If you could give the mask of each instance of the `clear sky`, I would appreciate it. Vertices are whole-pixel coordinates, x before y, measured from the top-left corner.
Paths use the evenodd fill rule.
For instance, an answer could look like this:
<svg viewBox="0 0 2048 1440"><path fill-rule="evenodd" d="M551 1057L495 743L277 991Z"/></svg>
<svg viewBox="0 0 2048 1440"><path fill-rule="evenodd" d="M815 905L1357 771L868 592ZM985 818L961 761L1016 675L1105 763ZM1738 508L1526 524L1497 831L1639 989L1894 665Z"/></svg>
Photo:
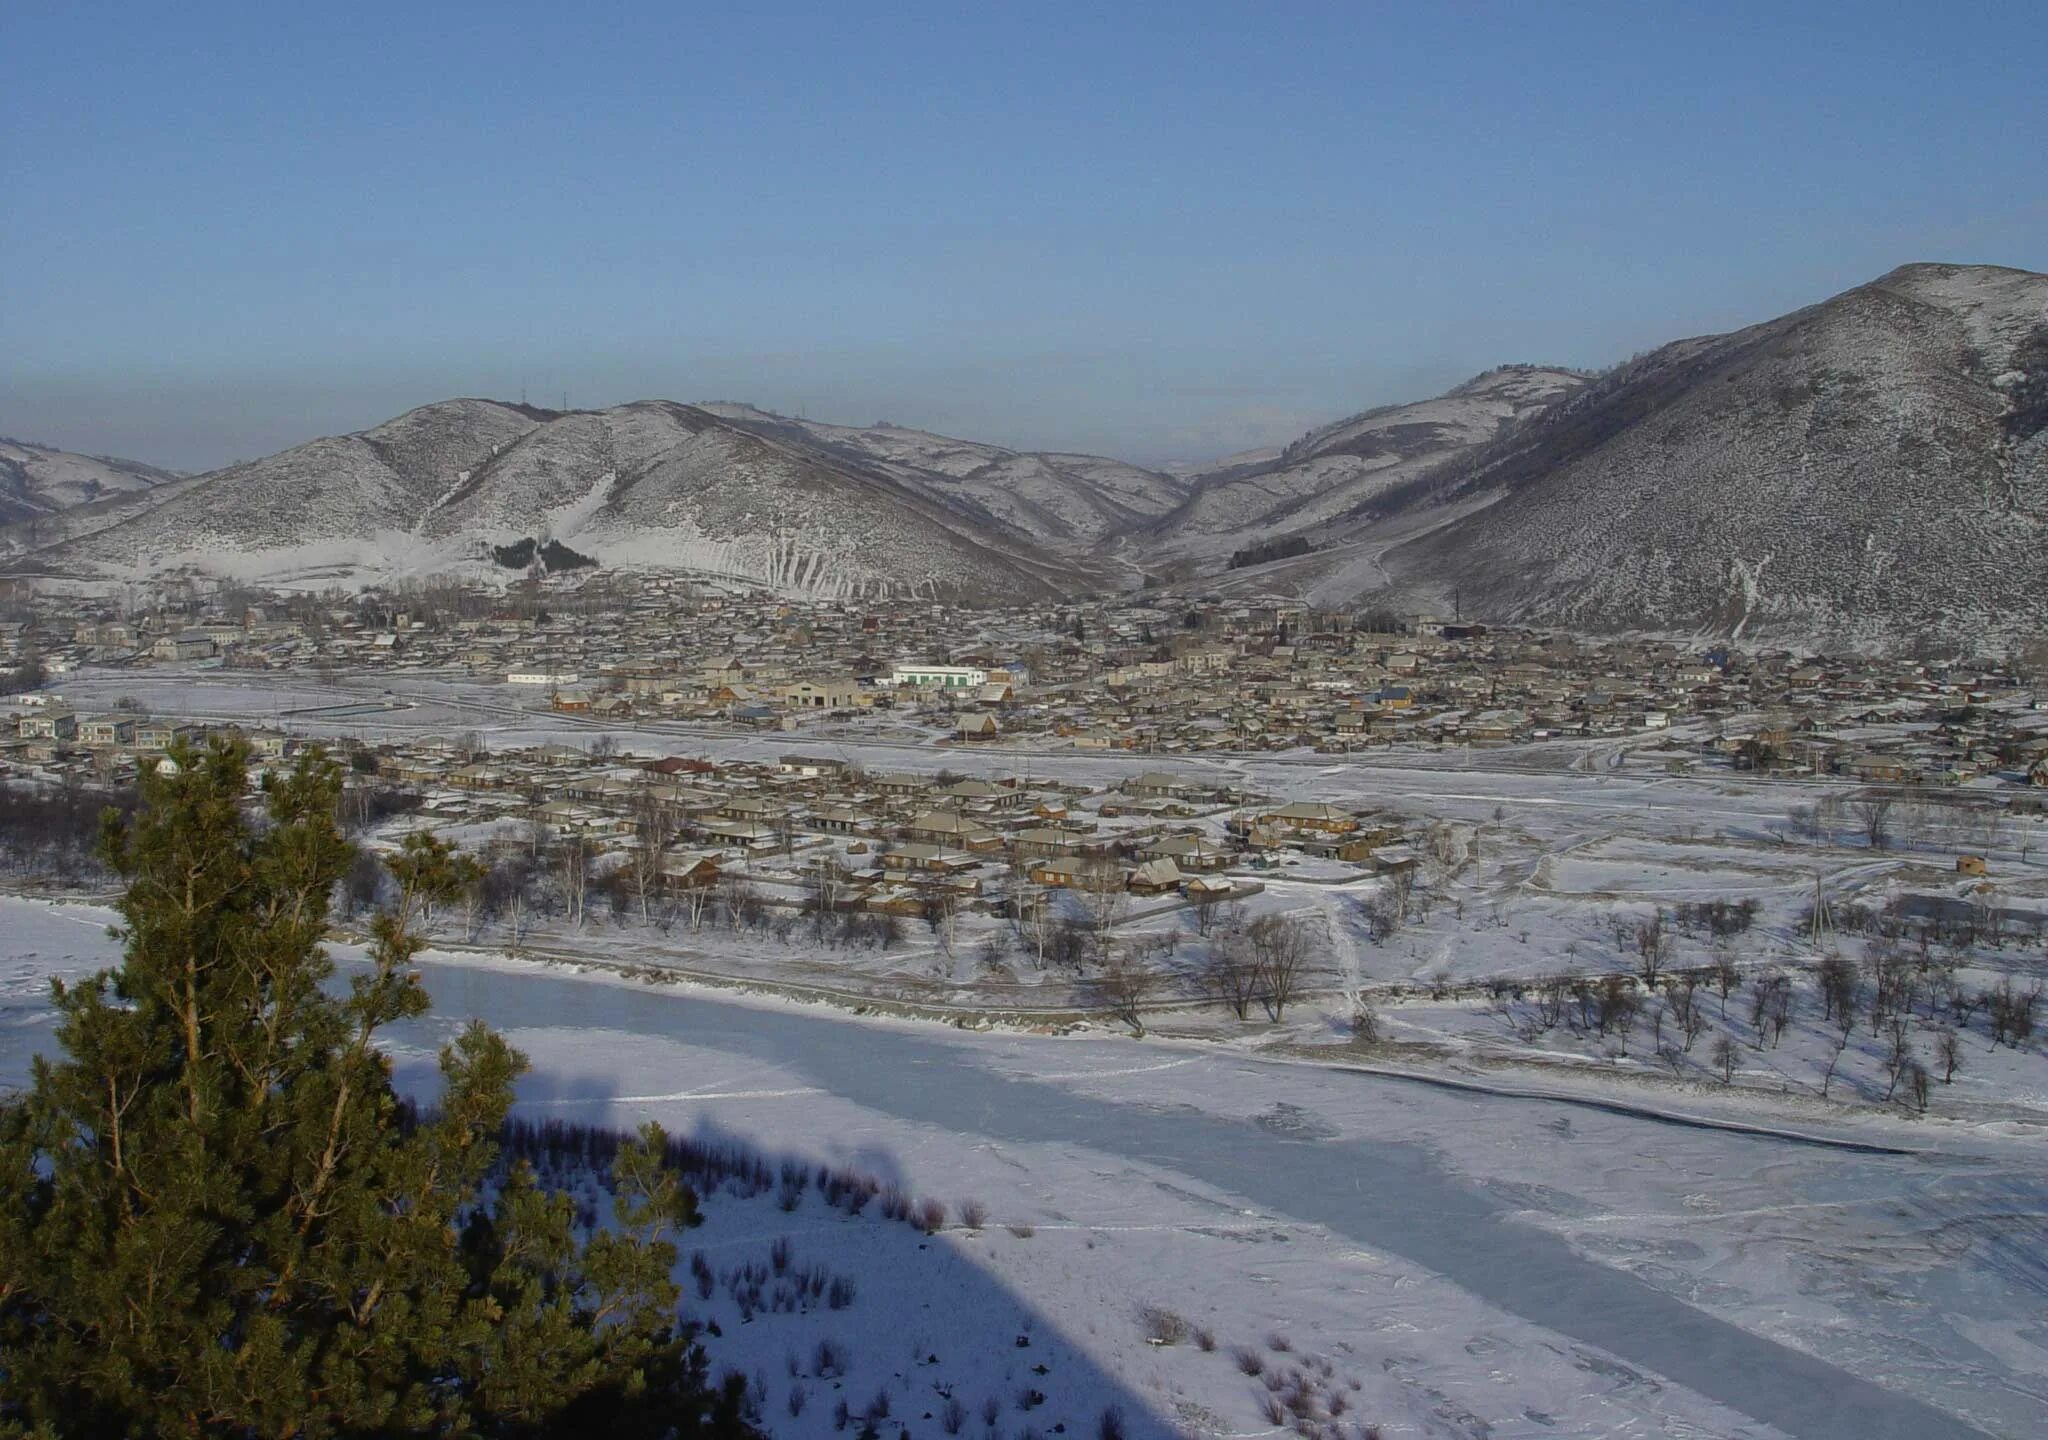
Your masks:
<svg viewBox="0 0 2048 1440"><path fill-rule="evenodd" d="M1021 446L1100 450L1154 463L1273 443L1363 405L1420 396L1507 360L1600 366L1665 340L1766 318L1921 258L2048 268L2048 14L2028 4L1310 4L694 5L685 3L125 4L7 0L0 16L0 432L192 469L260 454L459 393L592 405L636 398L733 399L850 423L887 419Z"/></svg>

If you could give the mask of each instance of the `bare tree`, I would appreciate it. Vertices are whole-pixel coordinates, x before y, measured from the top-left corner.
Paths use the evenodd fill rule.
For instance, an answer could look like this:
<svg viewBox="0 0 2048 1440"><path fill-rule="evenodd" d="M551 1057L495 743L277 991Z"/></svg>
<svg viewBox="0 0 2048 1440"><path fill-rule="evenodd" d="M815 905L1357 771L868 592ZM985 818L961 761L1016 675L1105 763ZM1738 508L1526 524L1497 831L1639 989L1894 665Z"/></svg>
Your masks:
<svg viewBox="0 0 2048 1440"><path fill-rule="evenodd" d="M653 783L651 775L640 786L635 796L632 815L633 843L628 852L626 865L627 883L638 906L641 922L648 922L653 901L664 886L663 864L666 848L675 835L670 804Z"/></svg>
<svg viewBox="0 0 2048 1440"><path fill-rule="evenodd" d="M1716 1066L1721 1072L1724 1085L1732 1083L1732 1077L1738 1056L1738 1048L1730 1036L1723 1034L1717 1038L1712 1051L1712 1057Z"/></svg>
<svg viewBox="0 0 2048 1440"><path fill-rule="evenodd" d="M949 886L940 885L932 888L924 897L923 908L924 917L941 945L943 951L949 958L954 955L960 902L959 894Z"/></svg>
<svg viewBox="0 0 2048 1440"><path fill-rule="evenodd" d="M1103 856L1090 861L1082 871L1082 890L1100 953L1107 955L1112 931L1122 917L1128 902L1127 879L1122 865L1113 857Z"/></svg>
<svg viewBox="0 0 2048 1440"><path fill-rule="evenodd" d="M1246 932L1258 979L1270 1017L1276 1023L1283 1019L1285 1009L1299 991L1313 949L1307 924L1276 915L1267 915L1252 923Z"/></svg>
<svg viewBox="0 0 2048 1440"><path fill-rule="evenodd" d="M1669 964L1676 938L1668 931L1666 912L1660 907L1649 917L1637 923L1629 934L1629 939L1638 957L1640 974L1646 988L1654 990L1664 969Z"/></svg>
<svg viewBox="0 0 2048 1440"><path fill-rule="evenodd" d="M1872 790L1859 795L1852 801L1852 810L1859 820L1869 847L1874 850L1886 850L1890 842L1889 822L1894 803L1891 797Z"/></svg>
<svg viewBox="0 0 2048 1440"><path fill-rule="evenodd" d="M1827 1098L1832 1081L1851 1038L1854 1025L1854 1011L1846 1008L1836 1011L1835 1037L1827 1063L1824 1069L1821 1096Z"/></svg>
<svg viewBox="0 0 2048 1440"><path fill-rule="evenodd" d="M530 908L526 886L522 884L512 889L505 899L504 912L507 928L507 952L515 957L522 953L523 943L530 917Z"/></svg>
<svg viewBox="0 0 2048 1440"><path fill-rule="evenodd" d="M1118 955L1112 957L1091 981L1090 989L1099 1002L1126 1024L1140 1037L1145 1033L1141 1012L1144 1005L1160 987L1164 978L1160 972L1136 956Z"/></svg>
<svg viewBox="0 0 2048 1440"><path fill-rule="evenodd" d="M1725 948L1717 947L1714 956L1711 975L1720 1000L1720 1016L1724 1023L1727 1017L1727 1003L1732 991L1740 986L1741 978L1732 956Z"/></svg>
<svg viewBox="0 0 2048 1440"><path fill-rule="evenodd" d="M491 873L479 867L466 881L461 892L464 920L464 939L473 944L480 935L484 921L490 912L491 890Z"/></svg>
<svg viewBox="0 0 2048 1440"><path fill-rule="evenodd" d="M1904 1015L1896 1015L1891 1018L1885 1064L1889 1083L1883 1099L1890 1101L1908 1070L1915 1062L1909 1041L1910 1021Z"/></svg>
<svg viewBox="0 0 2048 1440"><path fill-rule="evenodd" d="M1824 1018L1832 1018L1844 1010L1853 1012L1855 1008L1856 974L1854 964L1842 957L1837 955L1823 958L1816 967L1816 977L1823 1002Z"/></svg>
<svg viewBox="0 0 2048 1440"><path fill-rule="evenodd" d="M566 834L555 848L553 870L561 890L566 911L572 926L580 928L585 917L591 850L589 843L579 831Z"/></svg>
<svg viewBox="0 0 2048 1440"><path fill-rule="evenodd" d="M1212 944L1202 975L1206 983L1240 1020L1247 1019L1250 1004L1259 997L1262 982L1260 968L1250 953L1250 947L1242 933L1231 933L1219 937Z"/></svg>
<svg viewBox="0 0 2048 1440"><path fill-rule="evenodd" d="M1944 1084L1952 1083L1953 1077L1960 1067L1961 1054L1958 1036L1956 1030L1944 1028L1937 1033L1935 1052L1937 1061L1942 1066L1942 1080Z"/></svg>

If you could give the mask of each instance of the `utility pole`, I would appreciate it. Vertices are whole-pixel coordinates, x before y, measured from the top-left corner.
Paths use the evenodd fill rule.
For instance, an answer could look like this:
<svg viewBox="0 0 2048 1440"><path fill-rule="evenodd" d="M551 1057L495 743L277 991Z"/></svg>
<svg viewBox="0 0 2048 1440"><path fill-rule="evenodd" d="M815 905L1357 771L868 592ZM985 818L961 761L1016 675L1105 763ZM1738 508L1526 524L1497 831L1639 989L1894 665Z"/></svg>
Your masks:
<svg viewBox="0 0 2048 1440"><path fill-rule="evenodd" d="M1811 942L1816 955L1831 952L1834 930L1830 907L1825 892L1822 876L1816 871L1814 883L1815 895L1812 913Z"/></svg>

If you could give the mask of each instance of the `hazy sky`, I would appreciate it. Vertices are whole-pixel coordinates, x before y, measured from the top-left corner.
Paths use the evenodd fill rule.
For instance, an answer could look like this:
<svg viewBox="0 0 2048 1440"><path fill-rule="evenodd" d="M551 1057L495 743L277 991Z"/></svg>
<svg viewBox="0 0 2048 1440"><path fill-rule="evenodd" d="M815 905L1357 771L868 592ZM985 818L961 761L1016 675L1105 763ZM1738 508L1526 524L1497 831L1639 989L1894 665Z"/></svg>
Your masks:
<svg viewBox="0 0 2048 1440"><path fill-rule="evenodd" d="M1272 443L1365 404L1416 397L1505 360L1601 365L1665 340L1765 318L1920 258L2048 267L2048 47L2039 0L2024 4L1213 4L819 5L102 4L7 0L0 26L0 432L192 469L254 455L460 393L589 405L639 398L734 399L851 423L887 419L1023 446L1092 449L1158 462Z"/></svg>

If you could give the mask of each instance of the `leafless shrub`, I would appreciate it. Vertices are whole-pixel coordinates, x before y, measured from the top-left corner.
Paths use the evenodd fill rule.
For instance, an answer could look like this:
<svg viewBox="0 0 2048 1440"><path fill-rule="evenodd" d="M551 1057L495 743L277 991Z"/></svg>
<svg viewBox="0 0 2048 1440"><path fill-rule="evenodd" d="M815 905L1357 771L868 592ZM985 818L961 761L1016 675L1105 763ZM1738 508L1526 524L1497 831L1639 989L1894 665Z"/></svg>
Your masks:
<svg viewBox="0 0 2048 1440"><path fill-rule="evenodd" d="M1262 1414L1269 1424L1277 1427L1284 1424L1287 1419L1286 1410L1278 1398L1269 1393L1262 1398Z"/></svg>
<svg viewBox="0 0 2048 1440"><path fill-rule="evenodd" d="M966 1411L964 1406L957 1398L948 1396L940 1412L939 1419L942 1430L949 1436L959 1434L966 1420Z"/></svg>
<svg viewBox="0 0 2048 1440"><path fill-rule="evenodd" d="M985 1225L988 1215L987 1206L981 1201L974 1198L957 1203L956 1210L963 1227L973 1230L980 1230Z"/></svg>
<svg viewBox="0 0 2048 1440"><path fill-rule="evenodd" d="M1147 1340L1156 1345L1168 1346L1181 1343L1189 1337L1190 1326L1183 1317L1162 1307L1148 1306L1140 1310L1140 1318Z"/></svg>
<svg viewBox="0 0 2048 1440"><path fill-rule="evenodd" d="M937 1233L944 1225L946 1214L946 1208L943 1202L929 1198L918 1201L914 1209L913 1223L927 1235Z"/></svg>
<svg viewBox="0 0 2048 1440"><path fill-rule="evenodd" d="M1198 1349L1205 1353L1210 1353L1215 1351L1217 1347L1217 1341L1213 1330L1207 1327L1200 1327L1195 1330L1195 1339Z"/></svg>
<svg viewBox="0 0 2048 1440"><path fill-rule="evenodd" d="M1292 1348L1290 1339L1282 1333L1274 1332L1267 1337L1267 1347L1279 1354L1285 1354L1290 1352Z"/></svg>
<svg viewBox="0 0 2048 1440"><path fill-rule="evenodd" d="M1256 1377L1262 1374L1265 1368L1264 1356L1258 1351L1250 1347L1240 1346L1233 1351L1233 1359L1237 1369L1243 1374L1249 1377Z"/></svg>
<svg viewBox="0 0 2048 1440"><path fill-rule="evenodd" d="M1113 1404L1103 1410L1098 1420L1097 1440L1125 1440L1126 1431L1125 1422L1122 1410Z"/></svg>
<svg viewBox="0 0 2048 1440"><path fill-rule="evenodd" d="M790 1389L787 1399L787 1412L793 1418L799 1417L805 1408L808 1398L807 1392L803 1386L795 1385Z"/></svg>
<svg viewBox="0 0 2048 1440"><path fill-rule="evenodd" d="M1007 1228L1011 1235L1020 1239L1029 1239L1035 1236L1035 1227L1028 1224L1011 1224Z"/></svg>

